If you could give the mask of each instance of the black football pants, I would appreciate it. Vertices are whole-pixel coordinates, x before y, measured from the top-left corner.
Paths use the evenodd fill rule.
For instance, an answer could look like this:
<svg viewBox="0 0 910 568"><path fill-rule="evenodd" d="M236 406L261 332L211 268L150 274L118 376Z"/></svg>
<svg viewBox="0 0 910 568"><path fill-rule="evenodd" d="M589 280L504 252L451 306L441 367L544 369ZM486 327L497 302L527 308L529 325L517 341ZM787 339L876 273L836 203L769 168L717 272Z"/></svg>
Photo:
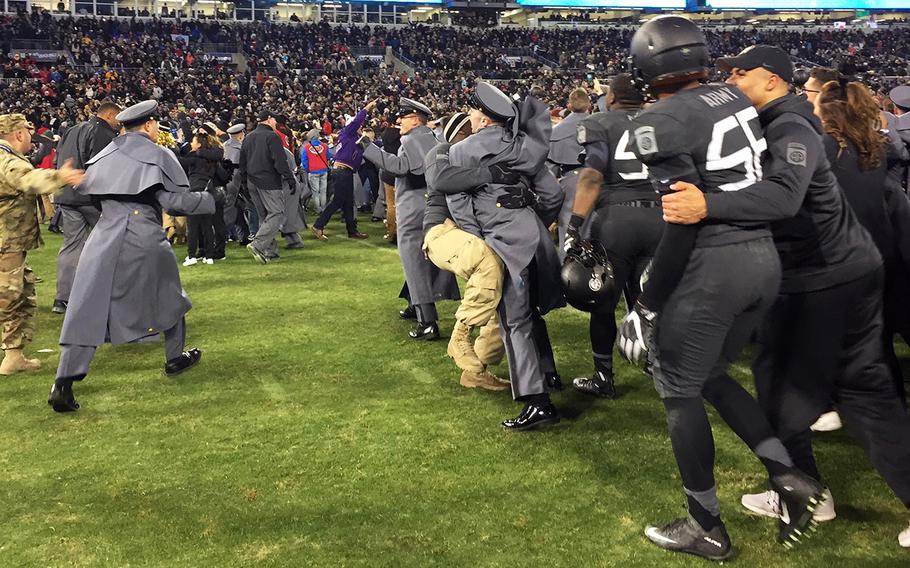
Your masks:
<svg viewBox="0 0 910 568"><path fill-rule="evenodd" d="M627 305L631 308L641 292L639 281L642 273L650 261L662 234L664 225L661 207L644 208L624 206L618 203L599 210L590 237L600 241L606 249L613 268L615 281L625 294ZM613 348L617 331L615 312L619 299L618 292L610 302L591 314L589 330L595 369L607 373L612 373L613 363Z"/></svg>
<svg viewBox="0 0 910 568"><path fill-rule="evenodd" d="M809 427L833 400L836 408L869 457L873 465L904 504L910 508L910 419L899 400L891 374L883 356L882 335L883 271L879 270L853 281L823 290L799 294L781 294L769 312L759 334L759 353L753 365L758 397L773 427L791 454L795 465L810 474L818 473L812 452Z"/></svg>

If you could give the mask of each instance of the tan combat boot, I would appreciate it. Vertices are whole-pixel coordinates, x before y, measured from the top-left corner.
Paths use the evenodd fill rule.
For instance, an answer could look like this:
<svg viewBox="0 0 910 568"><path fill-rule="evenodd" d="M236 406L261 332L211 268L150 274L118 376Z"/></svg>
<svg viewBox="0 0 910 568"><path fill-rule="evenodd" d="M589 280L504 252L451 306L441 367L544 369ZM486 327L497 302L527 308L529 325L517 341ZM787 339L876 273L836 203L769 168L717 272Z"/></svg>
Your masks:
<svg viewBox="0 0 910 568"><path fill-rule="evenodd" d="M485 325L481 327L479 335L474 344L474 351L482 363L487 366L496 365L501 362L505 354L505 350L501 335L497 318L493 318Z"/></svg>
<svg viewBox="0 0 910 568"><path fill-rule="evenodd" d="M492 391L502 391L510 388L508 381L506 381L497 377L487 370L477 373L465 370L462 374L460 380L460 384L467 388L479 388Z"/></svg>
<svg viewBox="0 0 910 568"><path fill-rule="evenodd" d="M453 359L455 363L460 369L477 373L484 371L485 367L474 351L471 338L471 327L465 324L461 321L456 320L447 349L447 354Z"/></svg>
<svg viewBox="0 0 910 568"><path fill-rule="evenodd" d="M24 356L21 349L10 349L4 351L5 355L0 366L0 375L11 375L18 372L23 372L32 371L40 369L41 365L40 361L36 359L29 359Z"/></svg>

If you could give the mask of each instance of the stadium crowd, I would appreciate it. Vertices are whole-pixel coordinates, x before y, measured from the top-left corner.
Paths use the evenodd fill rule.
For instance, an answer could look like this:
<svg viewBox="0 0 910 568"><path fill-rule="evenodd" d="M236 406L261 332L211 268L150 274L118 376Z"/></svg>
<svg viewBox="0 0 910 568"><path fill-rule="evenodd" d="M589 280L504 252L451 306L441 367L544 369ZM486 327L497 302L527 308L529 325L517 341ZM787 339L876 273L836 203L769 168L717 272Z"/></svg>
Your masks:
<svg viewBox="0 0 910 568"><path fill-rule="evenodd" d="M41 116L70 124L86 117L84 107L109 96L127 103L151 96L184 109L200 109L227 122L252 117L251 101L275 103L296 128L304 129L301 123L328 120L337 130L370 95L388 95L393 103L399 95L423 99L441 114L463 108L467 90L476 78L510 80L505 89L513 93L521 83L533 82L551 105L562 107L567 86L620 72L634 28L625 26L577 30L503 28L471 29L418 25L401 28L307 24L229 23L210 21L121 20L86 18L59 18L37 14L0 17L2 77L26 79L26 84L5 84L2 103L27 98L30 116L41 122ZM881 95L897 83L881 76L910 76L910 28L884 29L868 34L859 31L822 29L807 32L751 28L707 30L708 43L715 57L733 54L749 45L763 43L778 45L808 63L853 67ZM51 64L27 60L10 52L13 42L40 41L46 49L67 50L74 65L64 56ZM390 69L384 61L356 57L359 50L382 53L388 47L416 70L414 77ZM234 63L211 55L240 49L245 54L248 70L241 72ZM548 72L530 74L543 63L554 65Z"/></svg>

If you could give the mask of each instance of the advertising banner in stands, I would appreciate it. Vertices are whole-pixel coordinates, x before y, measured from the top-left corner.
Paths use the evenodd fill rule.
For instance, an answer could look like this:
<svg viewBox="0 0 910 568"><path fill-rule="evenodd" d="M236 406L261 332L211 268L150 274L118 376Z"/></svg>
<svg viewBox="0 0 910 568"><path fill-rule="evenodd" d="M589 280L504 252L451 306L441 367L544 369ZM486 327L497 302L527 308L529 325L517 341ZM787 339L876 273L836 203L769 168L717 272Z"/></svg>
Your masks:
<svg viewBox="0 0 910 568"><path fill-rule="evenodd" d="M30 59L35 61L44 63L51 62L56 62L59 56L60 52L53 50L46 50L35 49L31 50L12 50L13 55L19 55L24 59Z"/></svg>
<svg viewBox="0 0 910 568"><path fill-rule="evenodd" d="M565 8L580 7L615 8L653 8L676 9L682 10L686 8L686 0L518 0L518 5L528 6L567 7Z"/></svg>
<svg viewBox="0 0 910 568"><path fill-rule="evenodd" d="M204 55L209 58L210 58L218 63L227 64L233 63L233 54L228 52L211 52Z"/></svg>
<svg viewBox="0 0 910 568"><path fill-rule="evenodd" d="M910 3L906 0L706 0L706 7L725 9L807 9L812 10L835 9L884 10L910 10Z"/></svg>

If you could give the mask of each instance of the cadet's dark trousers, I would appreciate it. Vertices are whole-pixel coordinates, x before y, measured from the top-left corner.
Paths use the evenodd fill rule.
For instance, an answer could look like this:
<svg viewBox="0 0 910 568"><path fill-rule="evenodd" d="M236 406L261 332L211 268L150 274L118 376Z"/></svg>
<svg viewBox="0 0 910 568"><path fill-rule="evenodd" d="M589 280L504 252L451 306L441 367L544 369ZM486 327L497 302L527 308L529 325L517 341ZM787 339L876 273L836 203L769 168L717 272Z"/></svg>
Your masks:
<svg viewBox="0 0 910 568"><path fill-rule="evenodd" d="M792 455L795 465L810 475L820 477L813 457L809 427L827 407L831 400L886 482L906 506L910 507L910 420L899 399L888 367L883 356L881 338L883 331L882 304L883 273L880 269L859 279L827 289L808 293L780 295L767 317L759 335L760 350L753 367L759 400L777 433Z"/></svg>
<svg viewBox="0 0 910 568"><path fill-rule="evenodd" d="M661 207L644 208L615 204L599 210L591 232L591 238L600 241L606 249L614 270L614 278L618 285L623 287L628 305L632 306L640 294L640 277L651 259L662 235L664 225ZM620 298L618 292L614 298L599 310L591 314L589 329L595 370L610 374L613 367L613 347L617 333L615 310Z"/></svg>
<svg viewBox="0 0 910 568"><path fill-rule="evenodd" d="M61 353L56 378L68 378L74 380L82 380L88 373L90 364L94 356L96 346L88 346L65 344L61 346ZM173 328L164 331L166 362L179 357L184 351L186 336L185 318L181 318Z"/></svg>
<svg viewBox="0 0 910 568"><path fill-rule="evenodd" d="M340 209L345 223L348 235L357 233L357 225L354 210L354 171L347 168L334 168L329 175L329 185L334 190L331 200L318 217L314 224L314 229L323 230L328 222L335 213Z"/></svg>
<svg viewBox="0 0 910 568"><path fill-rule="evenodd" d="M522 283L516 282L507 271L503 283L503 293L498 309L502 337L504 342L512 388L513 398L517 400L532 395L547 393L539 346L542 338L541 334L546 335L546 326L540 327L541 320L535 323L534 310L532 306L529 279L530 270L526 268L521 274Z"/></svg>
<svg viewBox="0 0 910 568"><path fill-rule="evenodd" d="M57 257L57 283L56 300L68 302L73 283L75 273L82 250L90 232L99 219L100 211L92 205L74 207L60 204L59 209L61 215L60 224L64 237L63 243Z"/></svg>
<svg viewBox="0 0 910 568"><path fill-rule="evenodd" d="M187 256L191 258L215 258L216 251L215 234L213 226L213 214L203 214L201 215L191 215L187 216L187 239L188 251Z"/></svg>

